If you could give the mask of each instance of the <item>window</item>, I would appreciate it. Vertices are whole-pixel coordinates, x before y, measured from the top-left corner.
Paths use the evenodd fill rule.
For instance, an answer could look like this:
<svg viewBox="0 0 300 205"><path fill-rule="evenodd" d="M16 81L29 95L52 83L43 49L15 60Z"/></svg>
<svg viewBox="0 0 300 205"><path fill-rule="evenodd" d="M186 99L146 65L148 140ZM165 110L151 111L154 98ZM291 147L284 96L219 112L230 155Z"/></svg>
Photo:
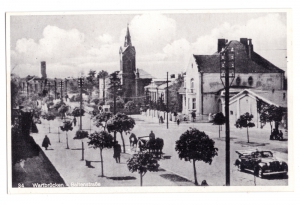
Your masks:
<svg viewBox="0 0 300 205"><path fill-rule="evenodd" d="M241 80L239 76L236 78L236 85L239 86L241 82Z"/></svg>
<svg viewBox="0 0 300 205"><path fill-rule="evenodd" d="M193 98L192 101L192 109L196 109L196 98Z"/></svg>
<svg viewBox="0 0 300 205"><path fill-rule="evenodd" d="M161 96L161 98L164 103L164 93L162 91Z"/></svg>
<svg viewBox="0 0 300 205"><path fill-rule="evenodd" d="M230 115L233 115L233 111L230 111Z"/></svg>
<svg viewBox="0 0 300 205"><path fill-rule="evenodd" d="M251 87L253 84L253 79L251 75L248 79L248 83Z"/></svg>
<svg viewBox="0 0 300 205"><path fill-rule="evenodd" d="M194 81L193 77L190 81L190 92L193 93L194 87Z"/></svg>
<svg viewBox="0 0 300 205"><path fill-rule="evenodd" d="M188 98L188 109L190 109L190 98Z"/></svg>

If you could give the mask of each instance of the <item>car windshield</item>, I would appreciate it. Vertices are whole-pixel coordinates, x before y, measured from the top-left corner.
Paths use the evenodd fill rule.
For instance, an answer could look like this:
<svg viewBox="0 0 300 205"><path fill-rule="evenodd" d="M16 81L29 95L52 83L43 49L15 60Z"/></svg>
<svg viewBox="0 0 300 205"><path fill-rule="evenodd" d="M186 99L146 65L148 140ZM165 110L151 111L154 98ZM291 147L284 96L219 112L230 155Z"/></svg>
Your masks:
<svg viewBox="0 0 300 205"><path fill-rule="evenodd" d="M273 157L273 154L269 151L265 151L261 152L261 157Z"/></svg>

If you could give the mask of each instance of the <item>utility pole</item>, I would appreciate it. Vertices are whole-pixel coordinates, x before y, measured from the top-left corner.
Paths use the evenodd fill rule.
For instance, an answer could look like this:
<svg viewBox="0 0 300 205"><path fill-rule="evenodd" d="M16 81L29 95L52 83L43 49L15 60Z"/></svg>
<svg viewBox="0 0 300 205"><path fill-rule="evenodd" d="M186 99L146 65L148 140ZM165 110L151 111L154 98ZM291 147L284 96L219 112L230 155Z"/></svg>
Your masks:
<svg viewBox="0 0 300 205"><path fill-rule="evenodd" d="M168 105L168 71L167 73L167 91L166 96L167 104L166 102L167 106L167 130L168 128L168 120L169 122L168 117L169 108Z"/></svg>
<svg viewBox="0 0 300 205"><path fill-rule="evenodd" d="M64 84L63 86L63 81L61 80L62 81L58 83L61 84L59 86L61 90L61 96L60 96L62 103L63 101L63 90Z"/></svg>
<svg viewBox="0 0 300 205"><path fill-rule="evenodd" d="M55 92L54 98L55 96L55 101L57 98L57 83L55 78L54 82Z"/></svg>
<svg viewBox="0 0 300 205"><path fill-rule="evenodd" d="M66 90L65 88L66 96L66 102L67 100L67 94L68 96L67 91L68 91L67 88L68 79L65 79L65 84Z"/></svg>
<svg viewBox="0 0 300 205"><path fill-rule="evenodd" d="M82 130L82 88L84 83L84 79L81 77L79 78L78 79L78 85L80 89L80 126L79 130Z"/></svg>
<svg viewBox="0 0 300 205"><path fill-rule="evenodd" d="M230 186L230 131L229 110L229 90L230 86L229 82L229 78L233 78L234 80L235 74L235 55L234 48L226 48L225 51L221 52L220 55L220 77L225 89L225 120L226 118L225 133L226 138L225 145L225 161L226 165L225 169L226 175L226 186ZM222 79L222 78L225 78L225 86Z"/></svg>
<svg viewBox="0 0 300 205"><path fill-rule="evenodd" d="M105 106L105 74L103 77L103 100Z"/></svg>

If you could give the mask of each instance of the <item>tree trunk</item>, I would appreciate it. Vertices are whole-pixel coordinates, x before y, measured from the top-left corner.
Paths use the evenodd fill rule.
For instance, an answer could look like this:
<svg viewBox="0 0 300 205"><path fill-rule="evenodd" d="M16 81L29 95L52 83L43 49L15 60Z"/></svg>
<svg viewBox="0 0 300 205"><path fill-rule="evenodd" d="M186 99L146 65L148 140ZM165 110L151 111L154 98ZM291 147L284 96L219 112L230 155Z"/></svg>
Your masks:
<svg viewBox="0 0 300 205"><path fill-rule="evenodd" d="M126 153L125 146L124 138L123 137L122 132L120 132L123 145L123 153Z"/></svg>
<svg viewBox="0 0 300 205"><path fill-rule="evenodd" d="M84 144L82 139L82 162L84 159Z"/></svg>
<svg viewBox="0 0 300 205"><path fill-rule="evenodd" d="M272 130L273 130L272 126L272 122L270 122L271 132L272 135Z"/></svg>
<svg viewBox="0 0 300 205"><path fill-rule="evenodd" d="M248 144L249 142L249 137L248 130L248 126L247 129L247 134Z"/></svg>
<svg viewBox="0 0 300 205"><path fill-rule="evenodd" d="M100 149L100 153L101 163L101 177L104 177L103 164L102 150L103 149Z"/></svg>
<svg viewBox="0 0 300 205"><path fill-rule="evenodd" d="M143 183L142 179L143 177L141 172L140 175L140 185L141 187Z"/></svg>
<svg viewBox="0 0 300 205"><path fill-rule="evenodd" d="M197 176L195 162L195 160L193 160L193 165L194 173L195 185L198 185Z"/></svg>
<svg viewBox="0 0 300 205"><path fill-rule="evenodd" d="M116 131L114 131L114 142L116 142Z"/></svg>
<svg viewBox="0 0 300 205"><path fill-rule="evenodd" d="M49 122L49 134L50 132L50 120Z"/></svg>
<svg viewBox="0 0 300 205"><path fill-rule="evenodd" d="M220 137L220 129L221 125L219 125L219 139Z"/></svg>
<svg viewBox="0 0 300 205"><path fill-rule="evenodd" d="M67 148L65 149L69 149L68 141L68 137L67 132L66 130L66 136Z"/></svg>

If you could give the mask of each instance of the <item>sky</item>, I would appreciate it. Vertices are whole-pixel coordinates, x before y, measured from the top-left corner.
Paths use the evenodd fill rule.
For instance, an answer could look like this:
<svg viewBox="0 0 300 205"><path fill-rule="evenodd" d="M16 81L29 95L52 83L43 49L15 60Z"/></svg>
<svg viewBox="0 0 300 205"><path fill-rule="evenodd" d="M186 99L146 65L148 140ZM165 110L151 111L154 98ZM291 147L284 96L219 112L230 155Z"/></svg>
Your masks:
<svg viewBox="0 0 300 205"><path fill-rule="evenodd" d="M119 58L119 50L124 44L127 25L129 26L132 43L136 50L136 67L144 70L156 77L166 76L166 72L173 73L184 72L192 55L210 55L217 51L217 39L224 38L229 40L238 40L242 38L251 38L256 52L281 69L286 70L287 52L287 18L285 13L206 13L170 13L148 12L147 13L93 14L43 15L10 15L10 49L11 71L22 77L33 75L40 76L40 61L47 61L47 76L51 78L58 77L77 77L82 73L87 74L89 70L105 70L109 73L120 69Z"/></svg>

